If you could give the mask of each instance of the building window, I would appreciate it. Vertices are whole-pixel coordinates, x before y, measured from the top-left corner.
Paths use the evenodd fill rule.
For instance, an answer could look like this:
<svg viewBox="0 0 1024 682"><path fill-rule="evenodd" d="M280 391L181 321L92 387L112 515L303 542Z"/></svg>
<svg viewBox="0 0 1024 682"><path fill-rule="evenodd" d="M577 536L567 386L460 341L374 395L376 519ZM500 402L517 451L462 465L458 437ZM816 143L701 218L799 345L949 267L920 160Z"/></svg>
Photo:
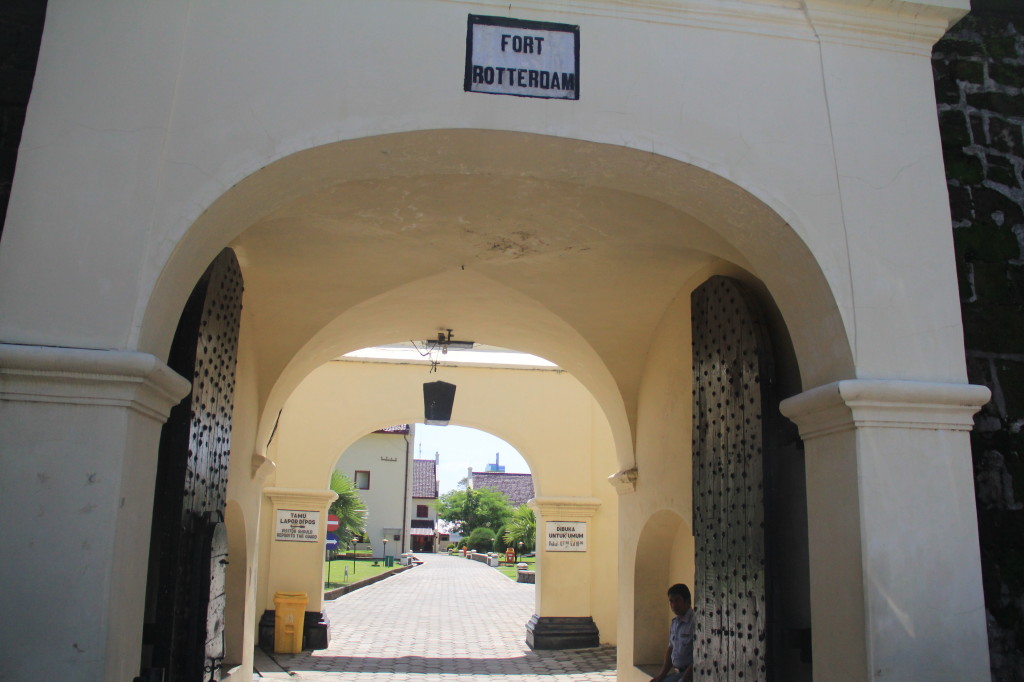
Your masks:
<svg viewBox="0 0 1024 682"><path fill-rule="evenodd" d="M370 471L356 471L354 479L356 488L362 490L370 490Z"/></svg>
<svg viewBox="0 0 1024 682"><path fill-rule="evenodd" d="M416 517L428 517L428 505L416 505Z"/></svg>

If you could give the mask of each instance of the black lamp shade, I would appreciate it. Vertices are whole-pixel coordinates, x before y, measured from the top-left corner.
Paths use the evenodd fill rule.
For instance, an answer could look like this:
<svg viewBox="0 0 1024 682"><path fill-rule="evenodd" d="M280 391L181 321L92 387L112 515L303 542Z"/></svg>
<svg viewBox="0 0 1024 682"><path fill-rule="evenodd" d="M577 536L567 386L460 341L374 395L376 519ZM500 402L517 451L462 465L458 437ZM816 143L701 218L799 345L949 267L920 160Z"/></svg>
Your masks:
<svg viewBox="0 0 1024 682"><path fill-rule="evenodd" d="M423 383L424 407L424 423L430 425L448 425L451 417L456 389L456 385L440 381Z"/></svg>

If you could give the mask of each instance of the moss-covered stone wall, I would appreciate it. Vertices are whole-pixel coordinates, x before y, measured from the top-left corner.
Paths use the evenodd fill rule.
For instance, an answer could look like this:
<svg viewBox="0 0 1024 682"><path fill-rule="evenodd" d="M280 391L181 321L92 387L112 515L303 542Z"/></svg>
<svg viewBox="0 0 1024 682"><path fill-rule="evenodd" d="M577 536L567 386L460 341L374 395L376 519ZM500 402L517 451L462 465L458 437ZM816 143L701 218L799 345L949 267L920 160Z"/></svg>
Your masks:
<svg viewBox="0 0 1024 682"><path fill-rule="evenodd" d="M971 14L959 23L934 47L933 66L950 199L970 381L990 386L994 398L977 417L972 438L983 574L994 682L1024 681L1024 412L1024 165L1024 3L976 0Z"/></svg>

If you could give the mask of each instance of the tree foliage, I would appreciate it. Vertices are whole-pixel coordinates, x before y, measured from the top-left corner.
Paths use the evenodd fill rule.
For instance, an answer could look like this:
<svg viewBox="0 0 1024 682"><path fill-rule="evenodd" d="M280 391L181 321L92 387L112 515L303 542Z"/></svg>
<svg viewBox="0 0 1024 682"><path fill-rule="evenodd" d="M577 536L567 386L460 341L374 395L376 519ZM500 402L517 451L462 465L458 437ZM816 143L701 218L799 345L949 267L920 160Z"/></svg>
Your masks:
<svg viewBox="0 0 1024 682"><path fill-rule="evenodd" d="M506 537L506 533L508 528L507 525L502 525L497 531L494 546L494 552L503 553L506 549L508 547Z"/></svg>
<svg viewBox="0 0 1024 682"><path fill-rule="evenodd" d="M353 536L361 536L365 529L365 516L366 506L361 498L353 481L339 471L332 471L330 486L331 490L338 494L338 498L329 506L329 513L339 517L339 525L338 534L346 543Z"/></svg>
<svg viewBox="0 0 1024 682"><path fill-rule="evenodd" d="M490 489L468 489L450 491L439 498L437 508L437 517L455 525L455 531L464 535L477 528L488 528L493 531L501 527L512 516L512 511L505 496L501 493Z"/></svg>
<svg viewBox="0 0 1024 682"><path fill-rule="evenodd" d="M523 542L523 551L531 551L535 550L536 532L536 519L534 511L524 504L517 507L514 511L511 518L506 527L505 540L507 546L518 549L518 543Z"/></svg>

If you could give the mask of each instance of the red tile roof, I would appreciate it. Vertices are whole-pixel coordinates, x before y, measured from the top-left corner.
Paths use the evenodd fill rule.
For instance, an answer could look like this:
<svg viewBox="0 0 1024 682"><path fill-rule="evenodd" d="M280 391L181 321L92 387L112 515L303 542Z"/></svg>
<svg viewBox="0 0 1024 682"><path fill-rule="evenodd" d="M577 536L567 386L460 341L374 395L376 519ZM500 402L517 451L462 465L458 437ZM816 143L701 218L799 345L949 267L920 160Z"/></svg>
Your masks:
<svg viewBox="0 0 1024 682"><path fill-rule="evenodd" d="M413 483L412 494L412 498L438 498L438 488L436 466L436 461L432 459L414 459Z"/></svg>
<svg viewBox="0 0 1024 682"><path fill-rule="evenodd" d="M506 496L513 507L518 506L525 503L534 496L534 491L531 474L525 473L483 472L472 472L472 487L476 489L489 488L502 493Z"/></svg>

